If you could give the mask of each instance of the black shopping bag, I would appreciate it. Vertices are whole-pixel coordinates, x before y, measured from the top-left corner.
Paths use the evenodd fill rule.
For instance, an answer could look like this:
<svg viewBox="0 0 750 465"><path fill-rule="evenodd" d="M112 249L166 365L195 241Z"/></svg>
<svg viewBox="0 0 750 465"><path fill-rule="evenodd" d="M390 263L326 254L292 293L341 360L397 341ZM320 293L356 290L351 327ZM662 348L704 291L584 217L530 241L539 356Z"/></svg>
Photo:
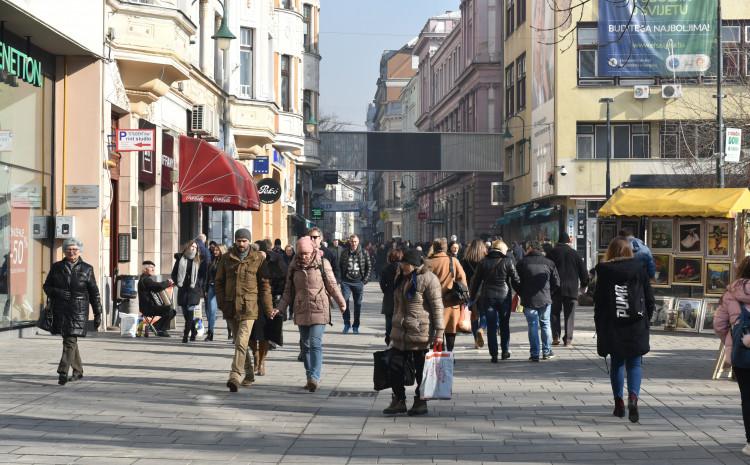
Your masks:
<svg viewBox="0 0 750 465"><path fill-rule="evenodd" d="M54 318L51 306L51 302L50 299L47 299L47 303L42 309L38 320L36 324L37 327L45 331L52 333L54 332Z"/></svg>
<svg viewBox="0 0 750 465"><path fill-rule="evenodd" d="M401 379L404 386L411 386L415 384L416 380L416 373L412 354L408 352L404 352L391 348L384 351L378 351L373 354L374 360L374 368L373 377L374 389L377 391L393 387L392 380Z"/></svg>
<svg viewBox="0 0 750 465"><path fill-rule="evenodd" d="M374 371L373 376L374 390L378 391L386 389L391 387L389 373L389 362L391 349L383 351L378 351L373 353L374 361Z"/></svg>
<svg viewBox="0 0 750 465"><path fill-rule="evenodd" d="M264 335L267 341L271 342L279 346L283 346L283 322L284 320L281 314L277 314L275 318L271 319L266 319L264 330Z"/></svg>

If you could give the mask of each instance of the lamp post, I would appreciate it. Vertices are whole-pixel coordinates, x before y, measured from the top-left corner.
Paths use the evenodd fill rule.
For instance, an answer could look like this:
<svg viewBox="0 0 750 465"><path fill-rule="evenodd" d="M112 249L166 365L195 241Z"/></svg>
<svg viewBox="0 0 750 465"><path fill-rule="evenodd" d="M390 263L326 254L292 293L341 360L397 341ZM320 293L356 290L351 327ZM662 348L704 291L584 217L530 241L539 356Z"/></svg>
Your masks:
<svg viewBox="0 0 750 465"><path fill-rule="evenodd" d="M722 79L723 68L722 31L722 19L721 0L717 0L717 67L717 84L716 88L717 108L717 113L716 117L717 125L717 140L716 144L717 150L716 168L717 172L717 184L719 188L725 188L724 157L724 133L723 110Z"/></svg>
<svg viewBox="0 0 750 465"><path fill-rule="evenodd" d="M606 160L606 171L605 198L609 199L611 195L611 181L610 164L612 143L611 142L611 121L610 104L614 102L614 99L610 97L599 98L599 103L606 103L606 125L607 137Z"/></svg>

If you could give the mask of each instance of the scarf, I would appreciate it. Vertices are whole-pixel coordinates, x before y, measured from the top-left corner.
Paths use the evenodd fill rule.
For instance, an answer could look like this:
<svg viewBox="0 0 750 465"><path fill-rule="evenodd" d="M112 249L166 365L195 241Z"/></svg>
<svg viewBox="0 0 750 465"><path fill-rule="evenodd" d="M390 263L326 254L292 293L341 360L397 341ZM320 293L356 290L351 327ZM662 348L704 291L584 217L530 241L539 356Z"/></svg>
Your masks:
<svg viewBox="0 0 750 465"><path fill-rule="evenodd" d="M316 251L309 255L309 259L306 263L302 258L302 254L300 253L296 254L294 258L295 258L298 269L304 269L312 267L317 257Z"/></svg>
<svg viewBox="0 0 750 465"><path fill-rule="evenodd" d="M186 275L188 264L188 259L183 255L179 260L177 277L177 281L178 287L184 287L184 282ZM194 261L190 260L192 261L191 274L190 287L194 288L197 281L198 269L199 268Z"/></svg>
<svg viewBox="0 0 750 465"><path fill-rule="evenodd" d="M417 274L416 270L410 274L410 283L407 284L406 295L407 299L411 300L415 297L417 290Z"/></svg>

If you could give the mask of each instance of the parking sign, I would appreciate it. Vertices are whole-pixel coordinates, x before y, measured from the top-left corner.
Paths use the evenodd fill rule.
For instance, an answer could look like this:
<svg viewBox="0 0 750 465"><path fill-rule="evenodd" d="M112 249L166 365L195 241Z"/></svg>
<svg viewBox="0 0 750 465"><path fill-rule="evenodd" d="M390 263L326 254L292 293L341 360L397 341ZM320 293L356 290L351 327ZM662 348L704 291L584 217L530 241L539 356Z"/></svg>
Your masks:
<svg viewBox="0 0 750 465"><path fill-rule="evenodd" d="M115 150L118 152L133 151L155 151L155 129L116 129L116 146Z"/></svg>

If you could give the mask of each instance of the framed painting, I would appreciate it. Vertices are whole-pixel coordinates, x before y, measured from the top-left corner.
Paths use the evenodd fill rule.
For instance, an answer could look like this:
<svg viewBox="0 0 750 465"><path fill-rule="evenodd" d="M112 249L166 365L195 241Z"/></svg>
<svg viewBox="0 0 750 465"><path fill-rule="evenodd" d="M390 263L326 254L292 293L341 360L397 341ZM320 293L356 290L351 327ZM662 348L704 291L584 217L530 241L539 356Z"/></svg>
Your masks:
<svg viewBox="0 0 750 465"><path fill-rule="evenodd" d="M663 328L667 322L669 312L674 310L674 303L675 299L672 297L655 297L655 308L650 323L651 329L663 329Z"/></svg>
<svg viewBox="0 0 750 465"><path fill-rule="evenodd" d="M690 331L697 332L699 327L702 307L703 307L702 299L681 298L677 300L676 309L676 325L675 329L679 331Z"/></svg>
<svg viewBox="0 0 750 465"><path fill-rule="evenodd" d="M598 239L598 250L606 250L608 246L611 241L617 234L617 222L614 220L601 220L598 225L599 230Z"/></svg>
<svg viewBox="0 0 750 465"><path fill-rule="evenodd" d="M698 221L687 221L678 223L678 249L680 253L687 253L702 254L703 248L702 249L703 239L702 223Z"/></svg>
<svg viewBox="0 0 750 465"><path fill-rule="evenodd" d="M725 258L729 258L731 252L730 245L730 227L731 223L728 221L707 221L706 226L706 235L707 239L706 246L706 252L708 257L713 258L717 258L721 257Z"/></svg>
<svg viewBox="0 0 750 465"><path fill-rule="evenodd" d="M672 263L672 278L671 280L673 285L680 285L703 286L703 257L683 257L673 256Z"/></svg>
<svg viewBox="0 0 750 465"><path fill-rule="evenodd" d="M722 295L731 281L731 262L708 261L708 259L705 264L705 282L704 293L712 295Z"/></svg>
<svg viewBox="0 0 750 465"><path fill-rule="evenodd" d="M719 305L719 299L704 299L703 309L702 314L701 323L699 328L699 332L704 333L713 333L713 322L714 316Z"/></svg>
<svg viewBox="0 0 750 465"><path fill-rule="evenodd" d="M649 225L649 245L652 251L672 251L674 246L673 236L674 234L672 219L651 219Z"/></svg>
<svg viewBox="0 0 750 465"><path fill-rule="evenodd" d="M655 276L652 282L652 286L662 288L670 287L670 279L672 275L671 271L672 261L672 254L660 254L654 253L653 256L656 268Z"/></svg>

